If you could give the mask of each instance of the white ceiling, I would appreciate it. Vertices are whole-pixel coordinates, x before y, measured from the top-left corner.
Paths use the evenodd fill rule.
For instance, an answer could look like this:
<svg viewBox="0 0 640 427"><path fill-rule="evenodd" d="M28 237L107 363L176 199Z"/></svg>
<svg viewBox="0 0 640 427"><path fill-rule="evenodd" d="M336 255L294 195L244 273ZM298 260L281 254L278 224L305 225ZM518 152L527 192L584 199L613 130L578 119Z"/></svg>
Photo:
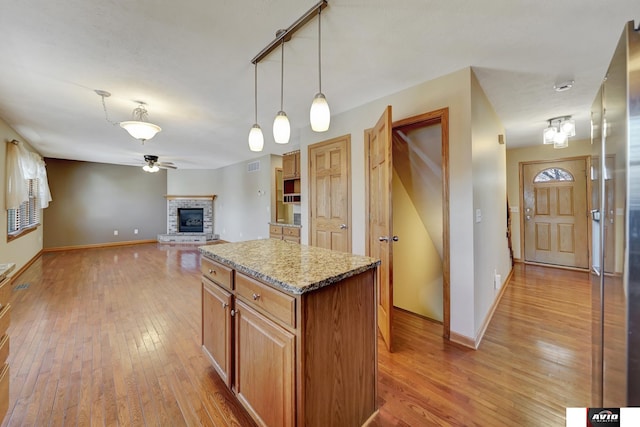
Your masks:
<svg viewBox="0 0 640 427"><path fill-rule="evenodd" d="M275 37L275 30L287 27L315 4L317 0L130 0L0 0L0 116L46 157L124 164L142 161L142 154L154 154L183 168L216 168L260 156L248 150L247 138L253 119L253 65L249 61ZM625 23L638 18L638 0L526 1L502 0L469 1L455 0L331 0L322 15L323 90L335 115L392 92L471 66L506 128L508 148L539 143L547 118L572 114L578 123L577 139L589 137L589 110ZM296 144L296 129L308 126L308 110L317 88L317 20L312 20L285 45L285 109L292 123L292 144ZM271 133L272 120L279 108L280 54L278 50L259 63L259 121L265 134L265 152L278 153L291 150L292 146L276 146ZM137 99L148 103L149 119L164 130L143 146L118 127L107 123L96 88L113 93L106 101L111 121L128 120ZM556 94L554 83L575 79L574 89Z"/></svg>

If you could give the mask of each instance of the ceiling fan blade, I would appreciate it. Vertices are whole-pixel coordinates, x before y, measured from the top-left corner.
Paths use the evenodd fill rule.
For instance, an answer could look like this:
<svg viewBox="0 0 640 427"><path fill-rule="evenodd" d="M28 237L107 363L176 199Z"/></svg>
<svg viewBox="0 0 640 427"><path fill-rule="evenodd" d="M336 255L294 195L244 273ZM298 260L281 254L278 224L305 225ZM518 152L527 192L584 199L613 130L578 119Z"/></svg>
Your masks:
<svg viewBox="0 0 640 427"><path fill-rule="evenodd" d="M160 168L169 169L177 169L177 165L176 167L173 163L167 162L169 163L159 162L155 164Z"/></svg>

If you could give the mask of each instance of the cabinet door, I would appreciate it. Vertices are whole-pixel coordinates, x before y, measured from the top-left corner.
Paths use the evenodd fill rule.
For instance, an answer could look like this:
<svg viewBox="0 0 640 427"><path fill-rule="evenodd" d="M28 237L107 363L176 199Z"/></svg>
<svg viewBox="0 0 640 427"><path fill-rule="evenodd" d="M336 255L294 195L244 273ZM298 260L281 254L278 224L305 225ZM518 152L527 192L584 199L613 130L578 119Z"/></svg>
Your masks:
<svg viewBox="0 0 640 427"><path fill-rule="evenodd" d="M236 351L235 384L237 397L260 425L269 426L293 426L295 422L295 336L238 300L236 300Z"/></svg>
<svg viewBox="0 0 640 427"><path fill-rule="evenodd" d="M219 286L207 279L202 278L202 347L211 360L214 367L228 387L231 387L232 335L232 329L231 306L232 298L231 294Z"/></svg>
<svg viewBox="0 0 640 427"><path fill-rule="evenodd" d="M283 171L282 175L284 179L291 178L295 178L297 170L296 163L296 154L288 154L283 156L282 164L283 166Z"/></svg>

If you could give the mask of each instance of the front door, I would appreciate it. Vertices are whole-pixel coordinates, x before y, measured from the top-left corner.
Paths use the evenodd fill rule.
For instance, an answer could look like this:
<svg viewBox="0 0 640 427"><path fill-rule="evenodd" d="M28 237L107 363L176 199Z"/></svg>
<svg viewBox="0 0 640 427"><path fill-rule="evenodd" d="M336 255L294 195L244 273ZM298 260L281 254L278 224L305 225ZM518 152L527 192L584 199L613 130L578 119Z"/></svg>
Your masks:
<svg viewBox="0 0 640 427"><path fill-rule="evenodd" d="M524 258L526 262L540 263L585 269L589 268L588 249L588 233L586 188L586 158L561 161L536 163L526 163L522 165L523 189L524 251Z"/></svg>
<svg viewBox="0 0 640 427"><path fill-rule="evenodd" d="M393 284L391 271L392 261L392 206L391 202L392 178L392 152L391 137L392 131L391 112L391 106L388 106L373 129L366 132L366 140L368 155L367 173L368 177L369 227L368 256L382 260L377 272L377 303L378 327L389 351L392 349Z"/></svg>
<svg viewBox="0 0 640 427"><path fill-rule="evenodd" d="M351 252L350 180L349 175L350 159L350 136L348 135L309 146L310 166L309 170L310 184L310 245L345 252Z"/></svg>

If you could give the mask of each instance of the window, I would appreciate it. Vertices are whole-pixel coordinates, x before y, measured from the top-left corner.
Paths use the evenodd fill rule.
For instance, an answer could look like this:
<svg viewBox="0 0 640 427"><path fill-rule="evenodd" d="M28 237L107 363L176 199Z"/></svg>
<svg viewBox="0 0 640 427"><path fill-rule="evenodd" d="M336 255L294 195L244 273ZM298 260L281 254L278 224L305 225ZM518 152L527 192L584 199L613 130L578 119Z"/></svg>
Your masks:
<svg viewBox="0 0 640 427"><path fill-rule="evenodd" d="M549 168L542 171L537 174L534 179L534 183L539 183L561 181L574 181L573 175L569 172L563 169L553 167L555 168Z"/></svg>
<svg viewBox="0 0 640 427"><path fill-rule="evenodd" d="M19 235L25 230L38 226L40 222L40 204L38 198L38 178L34 179L28 179L28 200L21 203L20 207L15 209L8 209L7 215L8 219L8 233L9 237Z"/></svg>

